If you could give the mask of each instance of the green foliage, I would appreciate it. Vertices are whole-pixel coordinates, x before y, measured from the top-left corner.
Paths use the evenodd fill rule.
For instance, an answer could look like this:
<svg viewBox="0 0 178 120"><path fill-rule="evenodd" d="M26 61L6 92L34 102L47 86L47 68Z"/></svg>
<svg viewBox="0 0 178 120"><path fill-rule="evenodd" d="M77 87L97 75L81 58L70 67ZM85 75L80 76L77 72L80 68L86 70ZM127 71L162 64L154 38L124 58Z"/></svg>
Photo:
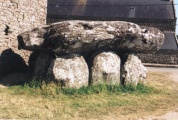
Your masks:
<svg viewBox="0 0 178 120"><path fill-rule="evenodd" d="M138 84L137 86L129 85L125 86L119 85L114 85L100 84L93 86L84 86L78 89L74 88L62 88L59 86L53 83L41 82L40 80L36 80L35 78L30 82L28 83L23 86L16 87L16 93L26 93L43 95L49 97L56 97L62 95L67 95L71 96L76 95L74 96L80 95L84 95L101 94L120 94L124 93L133 94L144 94L159 93L160 91L153 87L148 86L143 84Z"/></svg>
<svg viewBox="0 0 178 120"><path fill-rule="evenodd" d="M28 86L32 88L39 88L41 84L41 80L36 80L38 79L34 78L28 83L24 85L27 86Z"/></svg>
<svg viewBox="0 0 178 120"><path fill-rule="evenodd" d="M158 92L160 91L152 87L147 86L143 84L138 84L137 86L127 85L129 86L115 85L100 84L95 86L81 87L80 89L70 88L64 89L62 90L63 94L68 95L81 95L98 94L104 94L102 93L109 94L117 94L121 93L138 94L146 94Z"/></svg>

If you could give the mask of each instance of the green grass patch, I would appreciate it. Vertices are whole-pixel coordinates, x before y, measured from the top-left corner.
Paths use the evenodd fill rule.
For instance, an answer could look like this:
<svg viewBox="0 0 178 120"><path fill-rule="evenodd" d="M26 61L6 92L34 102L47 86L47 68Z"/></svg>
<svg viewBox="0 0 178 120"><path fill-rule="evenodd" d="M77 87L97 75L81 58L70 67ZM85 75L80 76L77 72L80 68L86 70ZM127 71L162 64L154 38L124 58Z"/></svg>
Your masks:
<svg viewBox="0 0 178 120"><path fill-rule="evenodd" d="M38 81L32 80L32 81L22 86L20 86L10 87L11 90L12 88L13 94L21 94L38 95L42 95L46 97L55 97L63 95L71 96L90 95L96 94L94 95L101 94L115 94L117 95L126 93L129 94L138 94L136 95L143 94L147 94L158 93L162 92L158 89L157 89L154 87L142 84L138 84L137 86L128 85L126 86L118 85L114 85L100 84L93 86L84 86L78 89L74 88L62 88L53 83L40 82Z"/></svg>
<svg viewBox="0 0 178 120"><path fill-rule="evenodd" d="M62 89L62 93L66 95L82 95L99 94L104 94L102 93L109 94L118 94L122 93L137 94L147 94L155 92L153 93L159 93L159 89L158 91L156 88L148 86L141 84L136 85L138 86L127 85L129 86L116 85L112 85L101 84L94 86L82 87L79 89L72 88Z"/></svg>
<svg viewBox="0 0 178 120"><path fill-rule="evenodd" d="M141 116L156 115L164 114L164 112L171 110L175 107L178 108L178 91L177 84L170 80L169 79L166 74L161 74L164 76L160 78L160 74L154 74L153 74L149 74L148 78L148 82L146 85L142 84L135 86L129 85L125 86L117 85L113 85L99 84L94 86L90 86L82 87L78 89L72 88L62 88L58 86L53 83L37 81L35 79L28 83L22 86L16 86L5 88L0 88L0 104L1 102L0 111L0 118L3 119L52 119L56 120L91 119L116 119L118 118L123 120L143 118Z"/></svg>

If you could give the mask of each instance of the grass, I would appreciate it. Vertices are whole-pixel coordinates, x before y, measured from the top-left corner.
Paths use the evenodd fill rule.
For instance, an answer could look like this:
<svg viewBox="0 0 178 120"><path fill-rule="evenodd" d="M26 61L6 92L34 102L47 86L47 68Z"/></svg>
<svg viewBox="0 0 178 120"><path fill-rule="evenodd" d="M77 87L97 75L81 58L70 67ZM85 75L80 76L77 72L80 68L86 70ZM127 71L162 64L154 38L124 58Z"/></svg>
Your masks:
<svg viewBox="0 0 178 120"><path fill-rule="evenodd" d="M74 120L87 119L116 119L120 118L121 120L126 119L132 119L130 120L141 118L145 116L152 115L159 115L175 107L178 107L178 88L176 87L177 83L174 83L169 80L168 74L156 73L149 73L147 80L148 82L146 86L141 84L136 87L130 86L122 87L124 86L99 85L95 86L83 87L79 89L62 89L53 84L47 84L43 83L42 85L38 84L35 80L30 83L23 86L17 86L6 88L0 88L0 118L5 119L53 119L59 120L70 119Z"/></svg>

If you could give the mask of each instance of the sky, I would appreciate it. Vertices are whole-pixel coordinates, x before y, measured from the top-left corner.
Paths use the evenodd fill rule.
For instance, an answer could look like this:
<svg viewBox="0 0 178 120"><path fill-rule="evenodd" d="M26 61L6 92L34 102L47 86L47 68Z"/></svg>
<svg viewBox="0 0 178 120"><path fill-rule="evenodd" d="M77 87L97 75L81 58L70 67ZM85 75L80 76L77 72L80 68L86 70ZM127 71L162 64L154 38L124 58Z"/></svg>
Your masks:
<svg viewBox="0 0 178 120"><path fill-rule="evenodd" d="M176 15L178 19L178 16L178 0L174 0L174 2L176 5L175 4L176 11ZM178 21L177 19L177 22L176 25L177 23L176 28L176 33L178 36Z"/></svg>

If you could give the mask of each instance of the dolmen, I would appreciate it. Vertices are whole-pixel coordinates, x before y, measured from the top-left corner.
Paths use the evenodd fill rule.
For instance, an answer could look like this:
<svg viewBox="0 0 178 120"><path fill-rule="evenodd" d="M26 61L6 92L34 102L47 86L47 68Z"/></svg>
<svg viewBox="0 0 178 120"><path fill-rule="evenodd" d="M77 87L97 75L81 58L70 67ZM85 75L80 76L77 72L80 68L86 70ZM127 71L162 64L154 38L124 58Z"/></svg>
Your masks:
<svg viewBox="0 0 178 120"><path fill-rule="evenodd" d="M145 83L146 76L147 71L141 61L136 55L135 53L152 53L159 50L164 41L164 35L159 29L150 27L142 26L133 23L121 21L87 21L72 20L68 21L64 21L56 23L49 25L42 26L26 32L19 34L17 38L19 45L19 49L34 51L41 51L35 63L34 70L34 76L41 78L49 78L54 80L60 83L64 87L75 88L79 88L83 86L93 85L100 84L111 84L115 85L120 84L125 85L129 84L136 85L140 83Z"/></svg>

